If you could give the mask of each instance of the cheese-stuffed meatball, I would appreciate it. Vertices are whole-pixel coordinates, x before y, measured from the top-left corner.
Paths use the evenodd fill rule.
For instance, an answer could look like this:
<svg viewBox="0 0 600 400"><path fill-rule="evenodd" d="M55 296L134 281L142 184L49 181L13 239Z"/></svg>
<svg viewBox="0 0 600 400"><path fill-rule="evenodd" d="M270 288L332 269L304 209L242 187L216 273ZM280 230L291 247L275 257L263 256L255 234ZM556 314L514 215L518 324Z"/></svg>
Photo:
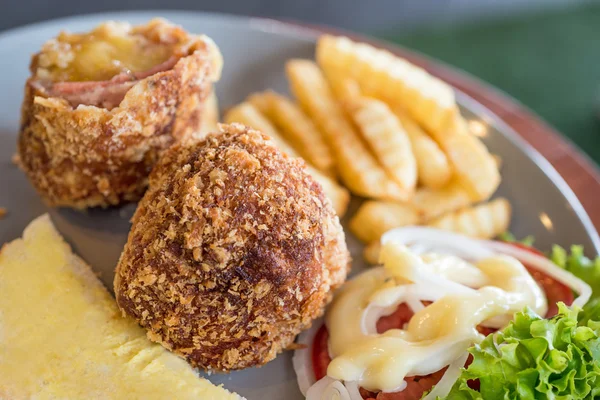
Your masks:
<svg viewBox="0 0 600 400"><path fill-rule="evenodd" d="M220 52L210 38L190 34L164 20L154 20L145 25L133 26L125 23L107 22L88 33L80 34L63 33L44 44L40 52L33 56L30 68L32 77L26 82L18 147L21 167L48 205L79 208L114 205L139 199L147 186L148 175L163 150L177 142L193 139L201 127L205 99L212 90L212 83L219 78L222 64Z"/></svg>
<svg viewBox="0 0 600 400"><path fill-rule="evenodd" d="M117 267L114 286L118 304L125 313L137 319L148 331L149 337L182 356L195 366L211 370L226 371L264 364L292 343L295 336L321 314L331 297L331 291L344 282L349 266L349 255L340 223L321 187L306 171L303 161L291 158L279 151L266 135L238 124L220 126L221 133L211 133L202 141L190 147L176 146L167 151L151 174L149 188L138 206L128 240Z"/></svg>

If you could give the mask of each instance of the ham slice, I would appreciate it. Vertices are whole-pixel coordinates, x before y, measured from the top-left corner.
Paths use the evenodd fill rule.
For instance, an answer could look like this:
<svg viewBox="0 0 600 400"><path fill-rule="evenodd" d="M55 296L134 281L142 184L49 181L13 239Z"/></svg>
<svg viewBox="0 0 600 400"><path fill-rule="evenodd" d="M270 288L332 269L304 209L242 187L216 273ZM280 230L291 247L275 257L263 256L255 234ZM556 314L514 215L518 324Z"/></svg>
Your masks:
<svg viewBox="0 0 600 400"><path fill-rule="evenodd" d="M146 71L133 73L129 72L120 74L107 81L56 82L46 89L51 97L57 97L65 99L74 108L80 105L85 105L101 107L109 110L119 105L131 87L132 87L141 80L157 73L171 70L180 58L172 57L164 62L153 67ZM38 87L43 85L37 84Z"/></svg>

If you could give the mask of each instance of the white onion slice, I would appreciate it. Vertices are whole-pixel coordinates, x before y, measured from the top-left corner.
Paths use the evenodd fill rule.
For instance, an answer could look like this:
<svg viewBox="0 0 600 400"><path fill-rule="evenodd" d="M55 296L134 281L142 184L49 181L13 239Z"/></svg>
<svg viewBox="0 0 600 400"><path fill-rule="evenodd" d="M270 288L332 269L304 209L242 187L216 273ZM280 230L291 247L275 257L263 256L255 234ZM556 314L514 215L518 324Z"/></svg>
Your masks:
<svg viewBox="0 0 600 400"><path fill-rule="evenodd" d="M424 309L425 307L421 301L421 300L413 298L406 299L406 303L414 314L415 314Z"/></svg>
<svg viewBox="0 0 600 400"><path fill-rule="evenodd" d="M323 324L323 319L314 320L310 329L307 330L300 333L297 338L297 343L306 346L305 348L295 350L292 359L292 363L297 377L298 385L302 394L306 396L308 389L315 384L316 380L312 364L312 349L317 331L320 329Z"/></svg>
<svg viewBox="0 0 600 400"><path fill-rule="evenodd" d="M450 364L447 369L443 376L440 380L433 388L422 400L434 400L439 397L444 398L449 393L453 386L460 376L461 370L464 366L468 357L468 353L465 353Z"/></svg>
<svg viewBox="0 0 600 400"><path fill-rule="evenodd" d="M393 390L387 391L383 391L383 393L395 393L400 392L406 389L408 385L407 381L405 380L403 380L399 387L398 387Z"/></svg>
<svg viewBox="0 0 600 400"><path fill-rule="evenodd" d="M348 391L348 392L350 396L351 400L364 400L361 394L360 394L358 382L354 381L350 381L352 382L344 382L344 385Z"/></svg>
<svg viewBox="0 0 600 400"><path fill-rule="evenodd" d="M377 323L381 317L389 316L397 310L399 305L406 302L414 314L426 307L421 302L423 301L435 301L452 290L448 291L432 286L428 286L412 284L394 288L390 288L392 296L382 296L382 298L374 297L369 303L363 312L361 323L361 328L364 335L373 335L377 334Z"/></svg>
<svg viewBox="0 0 600 400"><path fill-rule="evenodd" d="M530 266L546 273L553 278L577 292L579 296L574 300L573 305L580 307L586 304L590 297L592 292L589 285L569 272L557 266L547 258L510 244L497 241L481 240L470 238L466 236L433 228L423 227L405 227L391 230L385 233L381 240L383 244L389 241L397 241L421 252L433 252L451 254L470 260L475 260L492 256L497 253L509 255Z"/></svg>
<svg viewBox="0 0 600 400"><path fill-rule="evenodd" d="M295 350L292 360L293 366L297 377L298 385L302 393L307 399L312 398L320 400L327 400L331 399L340 400L363 400L359 390L358 382L344 382L344 384L327 376L317 382L314 373L312 362L312 348L314 344L314 340L317 332L324 325L324 320L321 318L314 321L311 328L300 333L297 338L297 343L306 346L306 348Z"/></svg>
<svg viewBox="0 0 600 400"><path fill-rule="evenodd" d="M397 309L397 305L393 305L388 307L384 307L371 303L365 308L362 316L361 325L361 329L364 335L374 335L378 333L376 327L378 320L382 317L390 315Z"/></svg>
<svg viewBox="0 0 600 400"><path fill-rule="evenodd" d="M328 376L325 376L309 388L306 394L306 400L352 400L348 391L341 381L332 378Z"/></svg>
<svg viewBox="0 0 600 400"><path fill-rule="evenodd" d="M455 255L468 260L487 258L495 255L491 250L485 247L482 241L458 234L433 228L413 226L393 229L385 233L380 240L383 245L389 241L397 241L404 244L419 254L430 252Z"/></svg>
<svg viewBox="0 0 600 400"><path fill-rule="evenodd" d="M370 297L370 304L385 307L397 306L412 299L427 301L435 301L448 294L461 294L473 290L452 282L447 283L438 279L436 282L428 282L425 284L408 284L384 289L376 293Z"/></svg>
<svg viewBox="0 0 600 400"><path fill-rule="evenodd" d="M580 307L583 307L591 297L592 291L591 287L585 282L567 271L559 267L547 258L510 244L494 241L483 241L489 248L503 254L511 256L517 259L527 265L543 272L577 292L579 296L574 301L572 305Z"/></svg>

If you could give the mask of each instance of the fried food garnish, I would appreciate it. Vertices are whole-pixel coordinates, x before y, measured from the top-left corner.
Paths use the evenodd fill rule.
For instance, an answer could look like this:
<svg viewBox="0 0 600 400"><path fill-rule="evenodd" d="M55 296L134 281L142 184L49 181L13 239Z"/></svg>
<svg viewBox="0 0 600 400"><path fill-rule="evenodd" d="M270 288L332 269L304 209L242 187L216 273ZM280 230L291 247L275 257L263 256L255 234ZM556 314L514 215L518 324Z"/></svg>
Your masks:
<svg viewBox="0 0 600 400"><path fill-rule="evenodd" d="M330 150L322 134L311 120L296 104L286 97L271 91L252 94L247 100L252 104L263 114L268 117L279 130L282 136L298 153L302 157L309 163L326 175L335 178L336 174L335 162Z"/></svg>
<svg viewBox="0 0 600 400"><path fill-rule="evenodd" d="M317 47L317 59L322 68L330 73L356 80L364 94L382 99L394 106L402 107L435 139L447 155L462 184L468 191L473 201L487 200L496 189L500 181L499 171L487 149L479 139L470 133L456 103L452 88L442 81L432 76L422 69L395 55L367 44L354 42L348 38L325 35L319 39Z"/></svg>
<svg viewBox="0 0 600 400"><path fill-rule="evenodd" d="M417 183L417 166L411 143L407 133L396 117L385 103L373 98L362 97L354 100L350 107L351 115L363 138L382 166L406 194L406 198L412 197Z"/></svg>
<svg viewBox="0 0 600 400"><path fill-rule="evenodd" d="M336 100L324 76L315 63L308 60L291 60L286 65L286 70L292 91L302 107L322 131L335 157L339 172L343 182L353 193L361 196L388 199L402 200L407 198L406 194L381 166L362 141L359 134L347 118L342 108Z"/></svg>
<svg viewBox="0 0 600 400"><path fill-rule="evenodd" d="M464 234L465 235L482 239L491 239L508 230L511 217L511 207L509 201L503 198L498 198L486 203L484 203L447 214L440 217L429 222L428 225L432 227Z"/></svg>

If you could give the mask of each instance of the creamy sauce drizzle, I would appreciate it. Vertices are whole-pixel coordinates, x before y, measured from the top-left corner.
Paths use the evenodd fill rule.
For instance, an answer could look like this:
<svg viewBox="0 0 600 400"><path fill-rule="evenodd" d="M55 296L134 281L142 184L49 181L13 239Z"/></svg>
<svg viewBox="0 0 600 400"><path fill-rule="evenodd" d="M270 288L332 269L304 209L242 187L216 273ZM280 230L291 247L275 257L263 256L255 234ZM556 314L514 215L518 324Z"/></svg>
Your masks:
<svg viewBox="0 0 600 400"><path fill-rule="evenodd" d="M326 317L326 323L329 333L329 349L332 359L326 374L332 378L347 381L357 381L361 387L372 390L393 391L402 389L406 376L426 375L440 370L464 354L469 347L483 338L476 328L479 324L500 328L508 322L514 313L528 306L540 315L545 315L547 308L546 299L542 291L522 264L512 257L497 255L471 263L457 257L429 253L418 256L400 243L388 242L382 246L381 257L384 266L366 272L344 285L337 293ZM380 316L389 314L405 301L416 312L404 329L393 329L378 335L375 326ZM420 301L433 301L426 308Z"/></svg>

